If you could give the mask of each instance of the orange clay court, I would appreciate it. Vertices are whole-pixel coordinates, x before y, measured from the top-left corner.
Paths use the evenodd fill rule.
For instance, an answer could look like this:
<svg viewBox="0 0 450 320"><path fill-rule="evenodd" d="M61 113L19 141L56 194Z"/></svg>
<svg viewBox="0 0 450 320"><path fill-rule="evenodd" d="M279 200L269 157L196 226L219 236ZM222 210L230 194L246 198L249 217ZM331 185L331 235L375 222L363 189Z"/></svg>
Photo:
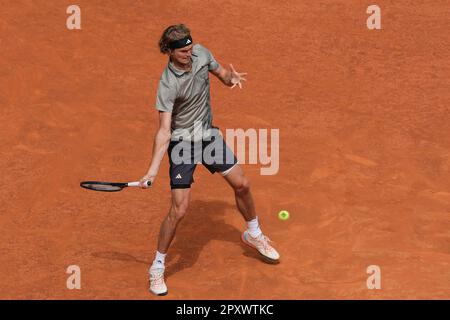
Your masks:
<svg viewBox="0 0 450 320"><path fill-rule="evenodd" d="M357 0L279 1L139 1L121 1L76 0L81 10L81 30L66 29L68 1L20 0L3 5L0 15L0 167L2 174L0 252L0 299L390 299L450 298L450 195L449 54L448 21L450 10L447 1L374 1L381 9L382 30L369 30L366 25L368 1ZM222 128L280 129L280 168L277 175L260 176L261 165L242 165L251 184L257 211L264 229L282 255L280 265L262 264L257 253L239 241L246 224L235 207L233 192L219 175L212 175L202 166L197 167L188 214L179 227L167 257L166 279L170 294L161 298L148 293L148 268L154 256L160 223L169 209L170 192L167 155L152 189L129 188L119 193L100 193L79 188L82 180L130 181L140 179L148 168L157 121L154 105L159 78L168 58L159 53L157 43L164 28L175 23L184 23L191 29L194 40L210 49L219 63L249 73L243 90L226 88L210 75L214 124ZM81 269L81 290L67 290L67 266L78 265ZM381 289L367 289L367 266L378 265L381 270ZM278 218L279 210L288 210L291 218L284 221Z"/></svg>

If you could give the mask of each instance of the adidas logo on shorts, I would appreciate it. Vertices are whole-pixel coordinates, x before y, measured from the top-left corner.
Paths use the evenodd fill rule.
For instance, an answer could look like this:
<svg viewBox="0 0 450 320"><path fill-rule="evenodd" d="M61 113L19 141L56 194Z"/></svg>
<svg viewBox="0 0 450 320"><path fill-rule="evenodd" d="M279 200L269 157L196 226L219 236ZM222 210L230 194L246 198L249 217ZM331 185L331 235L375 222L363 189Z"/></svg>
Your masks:
<svg viewBox="0 0 450 320"><path fill-rule="evenodd" d="M176 179L182 179L182 177L179 173L175 178Z"/></svg>

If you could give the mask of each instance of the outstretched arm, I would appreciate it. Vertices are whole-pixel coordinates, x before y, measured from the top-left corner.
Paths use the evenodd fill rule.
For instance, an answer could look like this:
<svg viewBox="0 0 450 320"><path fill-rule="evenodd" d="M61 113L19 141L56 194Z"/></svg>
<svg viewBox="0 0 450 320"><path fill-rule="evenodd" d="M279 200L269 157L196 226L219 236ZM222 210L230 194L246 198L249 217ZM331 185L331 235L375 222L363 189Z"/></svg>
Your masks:
<svg viewBox="0 0 450 320"><path fill-rule="evenodd" d="M238 73L230 63L230 70L228 70L219 65L220 66L216 69L211 71L214 75L220 79L224 84L232 88L234 88L237 84L242 90L242 85L241 81L245 81L247 80L243 77L248 74L246 73Z"/></svg>
<svg viewBox="0 0 450 320"><path fill-rule="evenodd" d="M141 184L141 188L146 186L145 182L149 181L153 182L159 170L160 165L169 144L171 136L171 119L172 113L168 112L163 112L159 111L159 128L155 136L153 146L152 158L150 166L146 175L140 180Z"/></svg>

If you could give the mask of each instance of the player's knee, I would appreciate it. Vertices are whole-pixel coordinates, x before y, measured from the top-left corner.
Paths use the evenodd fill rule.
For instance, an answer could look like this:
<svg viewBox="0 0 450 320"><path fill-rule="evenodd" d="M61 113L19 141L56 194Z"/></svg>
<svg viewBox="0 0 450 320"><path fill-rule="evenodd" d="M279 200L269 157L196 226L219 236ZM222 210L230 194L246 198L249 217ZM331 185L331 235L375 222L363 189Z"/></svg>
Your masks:
<svg viewBox="0 0 450 320"><path fill-rule="evenodd" d="M250 190L250 181L245 177L243 177L239 183L235 188L235 192L239 194L244 194L249 192Z"/></svg>
<svg viewBox="0 0 450 320"><path fill-rule="evenodd" d="M177 222L184 218L188 208L188 203L187 201L182 203L176 204L172 204L170 218L175 222Z"/></svg>

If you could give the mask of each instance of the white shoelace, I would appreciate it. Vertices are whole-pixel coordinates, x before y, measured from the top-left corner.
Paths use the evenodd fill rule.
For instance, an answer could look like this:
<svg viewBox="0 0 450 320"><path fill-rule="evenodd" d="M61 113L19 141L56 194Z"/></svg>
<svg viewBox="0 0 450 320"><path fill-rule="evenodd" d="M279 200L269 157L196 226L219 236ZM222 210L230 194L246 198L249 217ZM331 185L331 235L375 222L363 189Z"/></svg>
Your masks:
<svg viewBox="0 0 450 320"><path fill-rule="evenodd" d="M151 272L150 274L151 278L151 282L152 282L156 285L162 285L164 282L164 272Z"/></svg>
<svg viewBox="0 0 450 320"><path fill-rule="evenodd" d="M270 251L274 248L269 244L274 242L267 237L268 236L262 235L258 238L256 238L256 241L262 245L265 251Z"/></svg>

